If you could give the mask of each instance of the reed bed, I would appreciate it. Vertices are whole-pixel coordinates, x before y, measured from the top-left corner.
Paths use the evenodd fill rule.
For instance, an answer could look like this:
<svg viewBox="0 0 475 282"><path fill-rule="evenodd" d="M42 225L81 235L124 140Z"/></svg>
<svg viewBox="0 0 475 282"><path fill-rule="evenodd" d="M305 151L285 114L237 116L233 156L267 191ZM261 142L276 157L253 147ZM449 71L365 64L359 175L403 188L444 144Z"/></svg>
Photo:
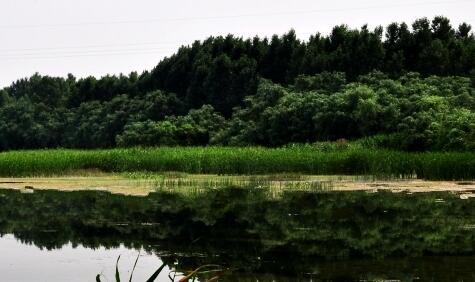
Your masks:
<svg viewBox="0 0 475 282"><path fill-rule="evenodd" d="M325 175L337 174L350 175L373 175L391 178L421 178L433 180L475 180L475 152L431 152L415 153L354 147L341 149L322 150L317 147L303 145L283 148L239 147L172 147L88 150L69 150L63 149L51 150L13 151L0 153L0 176L5 177L66 175L79 171L128 172L178 172L198 174L211 174L250 175L279 173Z"/></svg>

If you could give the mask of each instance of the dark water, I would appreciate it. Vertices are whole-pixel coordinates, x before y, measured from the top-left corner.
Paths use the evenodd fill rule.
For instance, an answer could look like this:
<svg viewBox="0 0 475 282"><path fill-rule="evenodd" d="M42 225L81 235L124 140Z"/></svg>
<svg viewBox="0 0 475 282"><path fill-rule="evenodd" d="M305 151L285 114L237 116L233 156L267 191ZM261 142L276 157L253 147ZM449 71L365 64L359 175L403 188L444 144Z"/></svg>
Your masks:
<svg viewBox="0 0 475 282"><path fill-rule="evenodd" d="M217 264L226 271L218 281L475 281L475 201L471 199L461 200L458 194L444 193L422 193L418 194L349 192L286 192L276 197L266 189L242 189L225 188L197 194L155 193L147 197L130 197L99 192L72 192L40 191L30 194L23 194L16 191L0 191L0 234L0 281L94 281L96 273L104 273L112 282L116 258L121 255L120 268L125 278L140 250L140 256L135 281L143 281L163 263L167 265L158 281L170 281L168 275L172 270L182 273L206 264ZM203 274L200 281L212 278L211 274Z"/></svg>

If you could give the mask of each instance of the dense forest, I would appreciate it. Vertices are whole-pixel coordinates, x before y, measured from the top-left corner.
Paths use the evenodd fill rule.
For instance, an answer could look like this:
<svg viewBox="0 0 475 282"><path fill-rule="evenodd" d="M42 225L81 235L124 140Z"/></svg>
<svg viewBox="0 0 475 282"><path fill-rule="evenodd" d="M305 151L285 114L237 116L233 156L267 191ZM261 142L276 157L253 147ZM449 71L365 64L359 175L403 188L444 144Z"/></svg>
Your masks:
<svg viewBox="0 0 475 282"><path fill-rule="evenodd" d="M328 37L316 33L306 41L299 40L294 31L270 38L211 37L180 48L175 54L162 60L152 71L115 76L76 78L71 74L64 78L36 75L17 81L0 91L0 150L66 147L64 148L103 148L121 146L192 145L206 145L210 144L280 146L292 143L311 143L319 141L356 140L368 145L405 150L475 150L475 37L468 23L453 27L447 18L437 17L432 20L424 18L415 21L411 28L405 23L394 23L386 27L351 29L344 25L334 27Z"/></svg>

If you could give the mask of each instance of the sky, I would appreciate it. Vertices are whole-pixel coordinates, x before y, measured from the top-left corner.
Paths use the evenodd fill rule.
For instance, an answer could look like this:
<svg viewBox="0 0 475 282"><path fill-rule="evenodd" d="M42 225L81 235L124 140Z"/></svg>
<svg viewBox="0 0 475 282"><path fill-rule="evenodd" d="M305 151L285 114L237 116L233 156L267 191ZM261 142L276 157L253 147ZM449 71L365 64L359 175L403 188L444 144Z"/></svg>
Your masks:
<svg viewBox="0 0 475 282"><path fill-rule="evenodd" d="M236 1L222 0L79 0L0 0L0 87L8 86L17 79L28 77L37 72L43 75L66 77L69 72L78 77L138 72L152 69L161 59L174 53L179 46L191 44L195 40L202 40L210 36L233 34L245 38L257 35L262 37L285 33L293 28L303 41L316 32L328 34L335 25L346 24L354 29L366 24L371 28L393 22L412 22L417 18L443 15L450 18L454 27L464 21L475 27L475 0L405 0L401 1L387 0L335 0L331 1L311 0L240 0Z"/></svg>

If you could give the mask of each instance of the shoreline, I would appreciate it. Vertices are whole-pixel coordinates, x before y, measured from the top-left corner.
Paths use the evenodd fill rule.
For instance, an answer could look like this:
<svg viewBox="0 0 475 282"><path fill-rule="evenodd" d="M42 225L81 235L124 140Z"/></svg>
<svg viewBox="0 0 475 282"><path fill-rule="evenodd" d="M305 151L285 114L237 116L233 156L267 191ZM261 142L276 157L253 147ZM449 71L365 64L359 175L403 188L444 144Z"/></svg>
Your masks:
<svg viewBox="0 0 475 282"><path fill-rule="evenodd" d="M270 175L248 176L232 176L196 174L151 174L134 176L118 174L103 174L95 176L30 177L0 178L0 189L13 189L25 192L34 192L34 190L81 191L104 191L116 194L135 196L146 196L153 192L163 190L181 192L196 189L202 190L219 188L229 186L244 187L263 187L273 189L277 191L291 190L314 191L364 191L371 192L384 191L413 193L446 192L459 193L469 197L475 196L475 181L434 181L418 179L406 179L388 180L372 179L368 176L328 175Z"/></svg>

